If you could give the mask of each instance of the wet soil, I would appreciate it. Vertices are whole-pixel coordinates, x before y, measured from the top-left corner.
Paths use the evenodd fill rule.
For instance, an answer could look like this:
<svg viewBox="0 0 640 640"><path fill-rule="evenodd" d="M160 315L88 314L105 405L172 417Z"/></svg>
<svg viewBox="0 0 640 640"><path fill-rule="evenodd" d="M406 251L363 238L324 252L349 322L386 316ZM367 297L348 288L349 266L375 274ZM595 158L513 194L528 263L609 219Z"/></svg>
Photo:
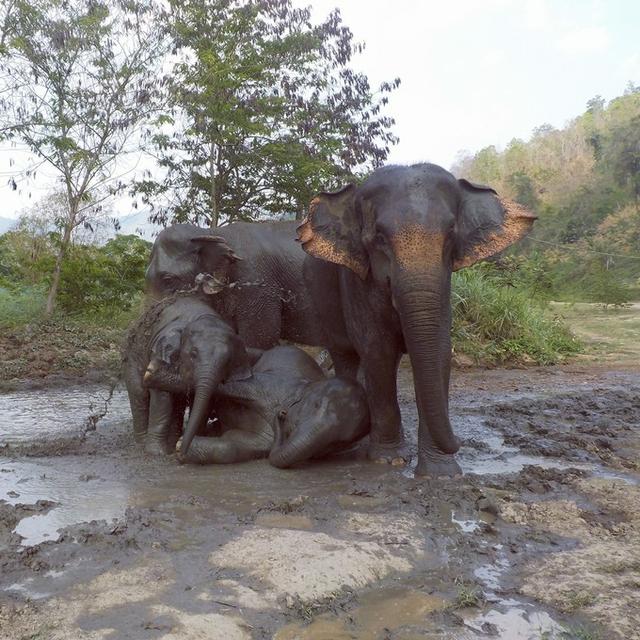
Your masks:
<svg viewBox="0 0 640 640"><path fill-rule="evenodd" d="M120 370L121 348L126 330L118 326L93 326L88 323L55 317L46 320L11 328L2 327L0 331L0 353L2 357L2 366L0 370L0 391L46 388L83 383L108 382L117 378Z"/></svg>
<svg viewBox="0 0 640 640"><path fill-rule="evenodd" d="M117 390L103 419L86 420L101 413L105 386L79 387L64 401L57 390L20 392L0 397L0 517L0 638L61 639L184 638L308 640L452 638L640 638L640 475L637 462L640 443L640 367L584 364L553 368L456 372L452 384L451 419L464 444L459 455L465 474L461 480L414 479L411 469L371 464L358 453L291 470L278 470L261 461L225 467L179 466L173 458L147 458L133 445L124 393ZM409 441L415 452L417 418L409 368L401 367L399 383L403 420Z"/></svg>

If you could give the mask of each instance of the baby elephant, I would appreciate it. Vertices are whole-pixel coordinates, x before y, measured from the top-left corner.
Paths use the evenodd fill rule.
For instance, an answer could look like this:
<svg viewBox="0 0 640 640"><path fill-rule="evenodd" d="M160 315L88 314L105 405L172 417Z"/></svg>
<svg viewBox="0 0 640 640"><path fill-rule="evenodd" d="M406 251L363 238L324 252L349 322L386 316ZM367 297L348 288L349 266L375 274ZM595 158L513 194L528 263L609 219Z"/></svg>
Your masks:
<svg viewBox="0 0 640 640"><path fill-rule="evenodd" d="M262 353L253 366L251 376L241 380L231 380L219 385L213 407L222 429L222 435L218 437L193 437L189 446L183 442L178 444L178 458L182 461L202 464L239 462L268 456L272 465L282 468L344 450L369 433L370 428L368 406L364 390L357 383L337 378L327 379L322 370L312 357L295 346L278 346ZM188 428L184 440L188 437Z"/></svg>
<svg viewBox="0 0 640 640"><path fill-rule="evenodd" d="M187 432L194 433L205 426L208 420L214 395L220 382L239 380L250 376L249 359L243 344L229 326L209 305L199 292L177 293L148 309L130 331L125 354L125 379L133 417L135 440L144 441L146 452L157 454L171 452L181 432L186 404L191 404Z"/></svg>

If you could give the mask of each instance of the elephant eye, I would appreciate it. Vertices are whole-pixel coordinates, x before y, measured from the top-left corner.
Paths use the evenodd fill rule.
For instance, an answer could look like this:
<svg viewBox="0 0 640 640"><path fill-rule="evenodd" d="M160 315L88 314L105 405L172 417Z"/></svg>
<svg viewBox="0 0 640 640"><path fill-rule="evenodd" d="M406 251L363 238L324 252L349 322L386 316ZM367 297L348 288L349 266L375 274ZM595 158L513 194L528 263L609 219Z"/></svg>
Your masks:
<svg viewBox="0 0 640 640"><path fill-rule="evenodd" d="M280 420L284 420L285 419L287 415L287 411L286 410L282 410L278 412L278 417Z"/></svg>
<svg viewBox="0 0 640 640"><path fill-rule="evenodd" d="M387 239L385 235L382 232L378 231L375 236L375 239L376 243L383 245L387 243Z"/></svg>

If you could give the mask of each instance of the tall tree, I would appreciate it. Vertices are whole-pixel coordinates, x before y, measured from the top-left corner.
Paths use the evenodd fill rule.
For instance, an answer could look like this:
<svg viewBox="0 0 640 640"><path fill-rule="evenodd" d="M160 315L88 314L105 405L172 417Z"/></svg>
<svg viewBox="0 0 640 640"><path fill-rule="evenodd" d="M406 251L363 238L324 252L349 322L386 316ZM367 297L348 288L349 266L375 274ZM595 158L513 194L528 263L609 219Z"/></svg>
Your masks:
<svg viewBox="0 0 640 640"><path fill-rule="evenodd" d="M178 57L169 88L173 109L155 122L148 135L149 148L164 172L162 179L149 175L136 186L144 201L155 208L155 220L204 222L212 226L237 219L254 219L262 214L292 212L300 214L314 193L328 185L337 185L358 170L368 170L383 163L396 139L390 130L394 120L381 114L389 93L400 83L397 79L373 91L365 75L353 71L349 65L353 55L362 50L335 10L323 23L312 25L310 8L295 8L290 0L169 0L171 19L170 28Z"/></svg>
<svg viewBox="0 0 640 640"><path fill-rule="evenodd" d="M60 248L57 256L46 308L48 315L53 311L65 254L75 228L82 223L87 212L118 189L117 162L127 152L137 148L133 133L154 108L154 96L158 95L157 61L162 54L164 39L152 17L154 10L151 0L13 0L4 21L0 63L0 139L11 139L27 146L40 162L53 168L59 176L64 191L64 216Z"/></svg>

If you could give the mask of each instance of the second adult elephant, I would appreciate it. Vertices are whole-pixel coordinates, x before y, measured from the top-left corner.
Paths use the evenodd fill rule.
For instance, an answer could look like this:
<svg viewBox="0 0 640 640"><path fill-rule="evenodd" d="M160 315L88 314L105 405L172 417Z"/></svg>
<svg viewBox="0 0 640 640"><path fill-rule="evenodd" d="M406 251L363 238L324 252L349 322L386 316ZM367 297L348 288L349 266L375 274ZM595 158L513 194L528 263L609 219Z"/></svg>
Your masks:
<svg viewBox="0 0 640 640"><path fill-rule="evenodd" d="M455 475L461 471L454 457L460 445L450 426L448 403L451 344L450 339L451 317L450 292L452 272L498 253L522 237L531 227L536 217L519 206L500 199L492 188L460 180L437 165L420 164L411 166L392 166L377 170L359 187L350 185L337 192L320 194L311 204L307 220L299 227L299 238L309 258L305 264L305 277L324 327L333 343L343 345L339 357L345 375L355 376L360 365L363 370L371 417L370 457L390 460L406 457L396 389L397 370L401 354L406 351L411 359L419 417L418 460L417 475Z"/></svg>
<svg viewBox="0 0 640 640"><path fill-rule="evenodd" d="M155 241L146 275L146 288L152 299L159 299L179 289L191 287L197 274L203 272L213 275L221 290L211 300L212 306L233 328L248 347L267 349L278 344L279 339L310 345L326 345L326 339L303 277L303 266L306 256L296 238L296 222L239 223L213 229L205 229L186 224L174 225L163 230Z"/></svg>

